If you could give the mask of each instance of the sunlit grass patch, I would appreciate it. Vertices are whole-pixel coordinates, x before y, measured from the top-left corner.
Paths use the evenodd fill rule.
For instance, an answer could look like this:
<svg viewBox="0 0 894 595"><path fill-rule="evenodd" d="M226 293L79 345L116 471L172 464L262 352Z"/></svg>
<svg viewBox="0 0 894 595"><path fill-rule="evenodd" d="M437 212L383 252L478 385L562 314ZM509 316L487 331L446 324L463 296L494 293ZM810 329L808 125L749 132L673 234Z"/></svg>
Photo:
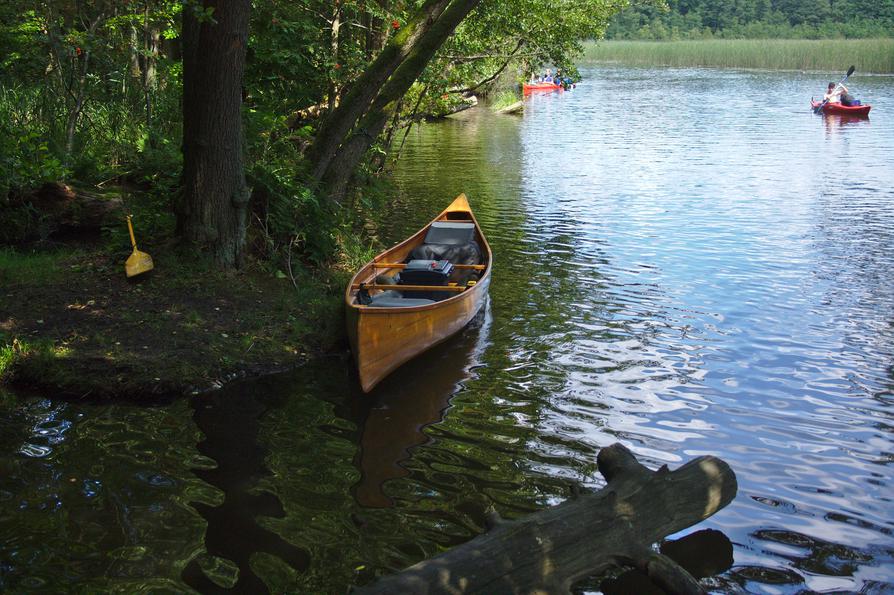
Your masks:
<svg viewBox="0 0 894 595"><path fill-rule="evenodd" d="M54 345L48 341L31 341L15 339L10 339L4 335L0 334L0 383L10 380L15 373L17 367L27 366L32 373L36 373L45 378L56 378L60 373L57 365L59 359L69 356L71 352L66 346Z"/></svg>

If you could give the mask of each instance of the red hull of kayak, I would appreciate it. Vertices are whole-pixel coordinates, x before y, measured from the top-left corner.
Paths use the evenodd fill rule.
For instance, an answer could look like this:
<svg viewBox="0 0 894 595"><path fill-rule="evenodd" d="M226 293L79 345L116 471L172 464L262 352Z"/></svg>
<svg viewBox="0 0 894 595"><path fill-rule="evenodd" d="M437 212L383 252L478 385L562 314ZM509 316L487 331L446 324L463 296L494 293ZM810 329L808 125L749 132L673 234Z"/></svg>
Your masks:
<svg viewBox="0 0 894 595"><path fill-rule="evenodd" d="M856 116L868 116L871 109L871 105L849 106L845 106L840 103L828 103L822 108L824 114L834 114ZM811 101L811 105L814 110L821 105L821 102Z"/></svg>
<svg viewBox="0 0 894 595"><path fill-rule="evenodd" d="M537 83L529 84L525 83L527 84L523 84L523 90L524 94L529 94L535 92L549 92L563 89L563 86L558 84L552 83Z"/></svg>

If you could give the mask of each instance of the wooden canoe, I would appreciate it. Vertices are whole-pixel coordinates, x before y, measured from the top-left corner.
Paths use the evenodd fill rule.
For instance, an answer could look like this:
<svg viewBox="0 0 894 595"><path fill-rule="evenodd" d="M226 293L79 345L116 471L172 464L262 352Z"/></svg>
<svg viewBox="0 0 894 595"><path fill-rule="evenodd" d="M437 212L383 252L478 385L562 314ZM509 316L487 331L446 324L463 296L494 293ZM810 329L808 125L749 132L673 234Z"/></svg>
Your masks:
<svg viewBox="0 0 894 595"><path fill-rule="evenodd" d="M492 252L472 212L465 194L461 194L431 222L409 238L378 255L358 271L347 286L345 296L347 333L363 391L368 392L387 375L412 358L455 334L468 324L485 302L490 282ZM477 280L468 285L450 286L435 290L444 292L448 297L434 302L408 306L396 305L400 300L386 300L391 303L386 307L362 304L359 295L362 289L374 298L387 291L396 291L402 296L404 291L422 289L415 285L386 285L377 283L377 279L399 274L413 249L423 245L429 230L436 222L474 225L473 237L480 251L481 261L479 265L466 265L458 268L474 269ZM407 300L415 304L418 300Z"/></svg>

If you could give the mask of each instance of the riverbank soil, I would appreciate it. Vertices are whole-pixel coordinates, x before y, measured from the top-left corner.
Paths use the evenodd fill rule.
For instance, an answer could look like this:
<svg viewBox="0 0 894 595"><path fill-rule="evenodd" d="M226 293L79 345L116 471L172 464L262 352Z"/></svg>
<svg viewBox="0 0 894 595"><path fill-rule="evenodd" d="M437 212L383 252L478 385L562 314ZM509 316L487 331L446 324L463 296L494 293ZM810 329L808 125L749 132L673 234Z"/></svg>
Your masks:
<svg viewBox="0 0 894 595"><path fill-rule="evenodd" d="M109 254L102 248L31 252L0 249L0 384L24 385L76 397L118 397L137 398L181 395L214 388L233 378L276 372L295 367L312 355L331 352L345 354L339 282L313 278L308 274L292 281L251 266L237 273L218 273L179 256L172 250L140 248L151 253L156 265L150 273L128 281L123 268L127 254Z"/></svg>

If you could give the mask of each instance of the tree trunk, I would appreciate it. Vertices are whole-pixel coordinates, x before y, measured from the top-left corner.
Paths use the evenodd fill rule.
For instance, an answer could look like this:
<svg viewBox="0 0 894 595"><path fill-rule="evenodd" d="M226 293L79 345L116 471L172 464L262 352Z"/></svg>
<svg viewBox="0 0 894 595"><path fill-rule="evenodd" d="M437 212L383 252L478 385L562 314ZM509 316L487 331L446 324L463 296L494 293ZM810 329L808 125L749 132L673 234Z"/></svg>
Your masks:
<svg viewBox="0 0 894 595"><path fill-rule="evenodd" d="M464 18L479 4L480 0L454 0L449 6L417 41L412 49L390 78L382 85L380 91L367 112L358 123L354 133L346 139L328 161L327 165L320 175L332 199L339 203L343 198L349 181L363 156L382 131L397 102L402 98L428 64L434 55Z"/></svg>
<svg viewBox="0 0 894 595"><path fill-rule="evenodd" d="M330 53L333 64L339 64L339 50L342 6L341 8L341 0L334 0L332 18L330 32ZM334 110L338 101L339 87L334 77L330 77L327 107L330 113Z"/></svg>
<svg viewBox="0 0 894 595"><path fill-rule="evenodd" d="M160 46L161 32L157 23L151 22L149 4L146 4L144 16L144 44L142 64L142 75L141 79L144 96L146 122L147 128L151 126L153 111L152 98L157 86L157 63Z"/></svg>
<svg viewBox="0 0 894 595"><path fill-rule="evenodd" d="M359 118L361 118L375 98L382 86L401 64L419 40L449 4L452 0L427 0L414 17L395 34L378 57L351 86L350 91L342 97L337 108L330 113L319 129L313 144L309 150L308 155L314 165L313 176L318 180L322 179L339 146Z"/></svg>
<svg viewBox="0 0 894 595"><path fill-rule="evenodd" d="M204 0L204 8L213 8L212 19L204 17L200 21L188 4L183 10L183 158L182 192L176 207L178 237L186 244L194 247L211 258L217 266L226 269L242 265L245 241L246 209L250 194L244 175L243 162L241 111L242 83L249 26L250 0Z"/></svg>
<svg viewBox="0 0 894 595"><path fill-rule="evenodd" d="M702 589L693 577L669 558L650 549L653 543L709 517L732 501L737 491L735 475L726 463L712 456L698 457L671 473L665 466L654 473L640 464L629 450L618 444L600 450L597 461L600 471L609 483L599 492L582 495L523 519L507 522L496 520L493 529L469 542L356 591L360 594L411 593L417 594L568 593L575 582L587 577L600 574L613 567L630 565L640 568L657 584L670 593L703 593Z"/></svg>

